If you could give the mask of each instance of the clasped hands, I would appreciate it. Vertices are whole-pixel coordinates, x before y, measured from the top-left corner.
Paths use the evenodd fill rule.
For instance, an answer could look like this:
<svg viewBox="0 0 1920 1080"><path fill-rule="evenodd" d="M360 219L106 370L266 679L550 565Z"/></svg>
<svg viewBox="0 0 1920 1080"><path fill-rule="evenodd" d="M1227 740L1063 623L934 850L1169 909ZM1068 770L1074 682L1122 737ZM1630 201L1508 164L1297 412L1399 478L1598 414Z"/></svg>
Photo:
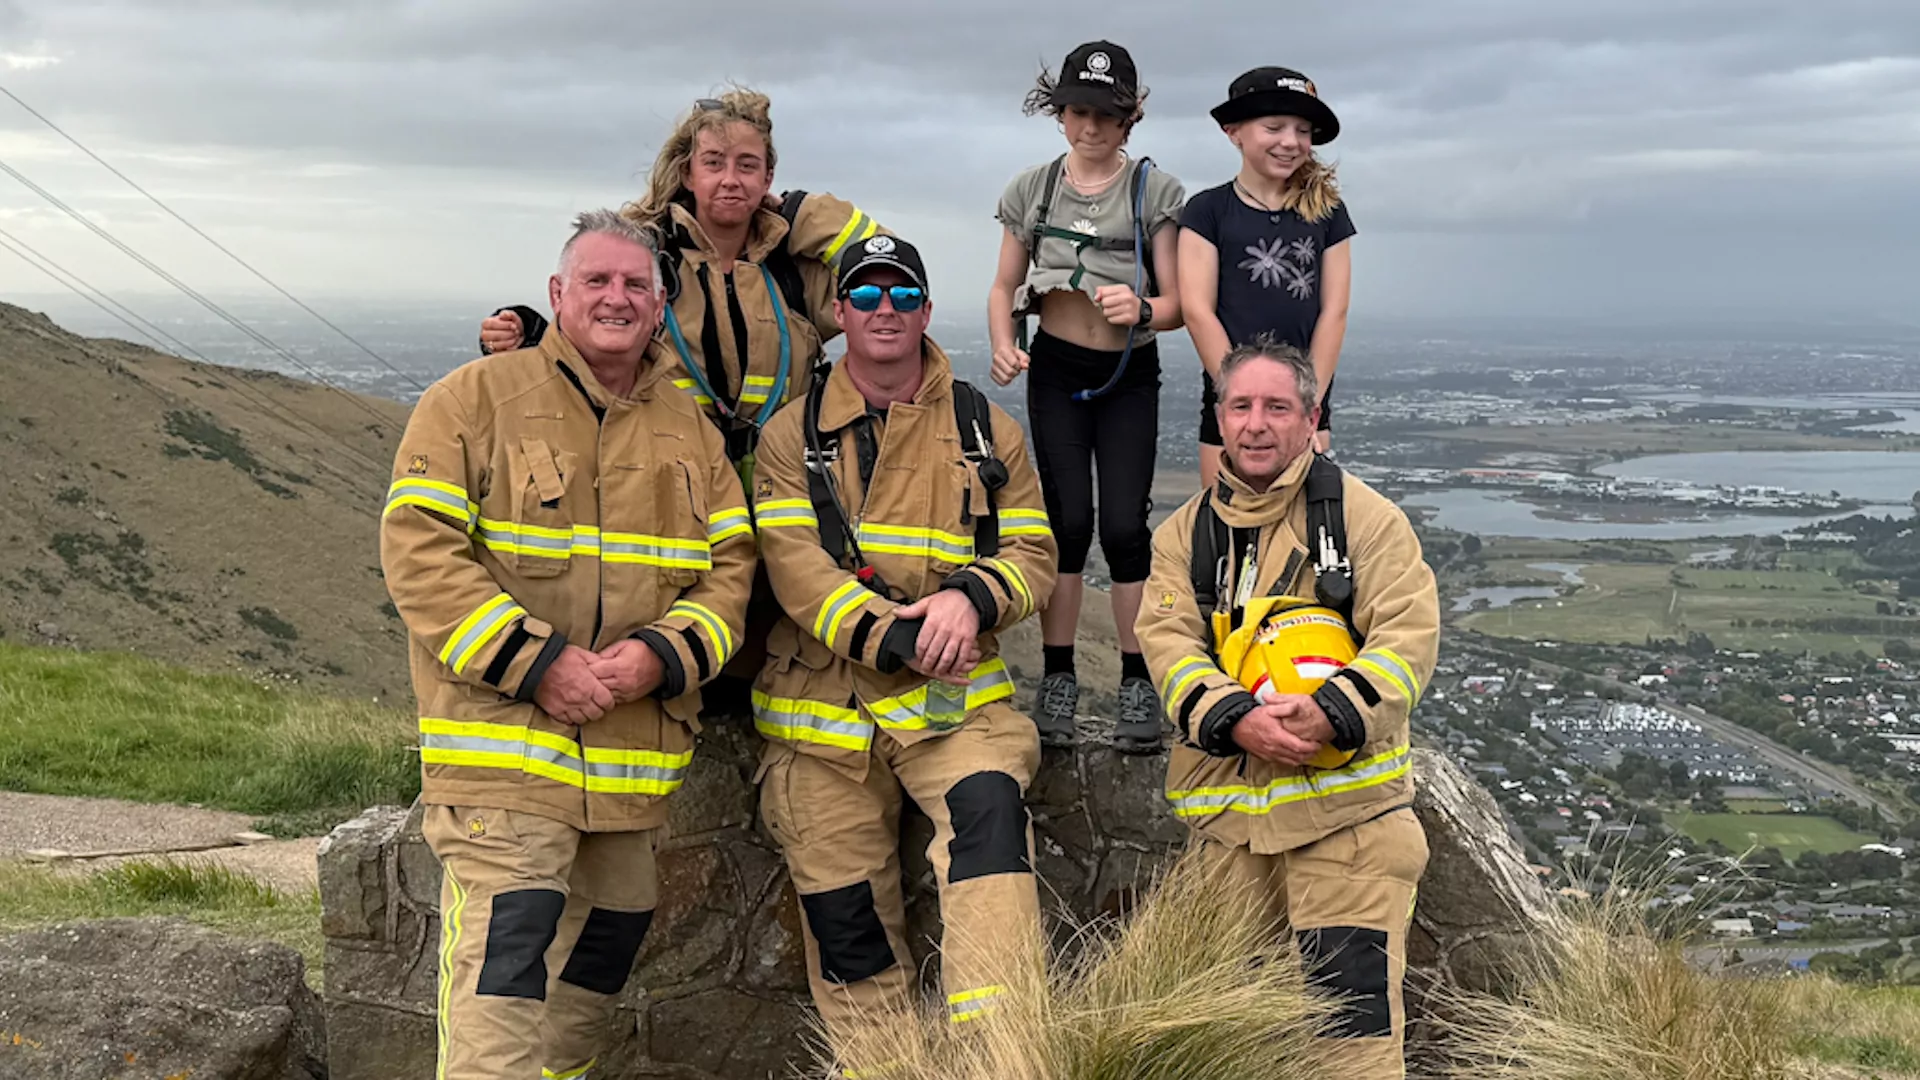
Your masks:
<svg viewBox="0 0 1920 1080"><path fill-rule="evenodd" d="M1232 740L1244 751L1263 760L1297 767L1305 764L1333 739L1334 731L1322 708L1310 695L1278 695L1272 702L1259 705L1242 717L1232 728Z"/></svg>
<svg viewBox="0 0 1920 1080"><path fill-rule="evenodd" d="M563 723L581 725L601 718L617 704L633 702L655 692L664 677L663 664L651 648L631 637L616 642L597 653L574 645L565 645L545 673L534 695L534 702L551 717Z"/></svg>
<svg viewBox="0 0 1920 1080"><path fill-rule="evenodd" d="M895 619L924 619L916 640L916 654L907 664L911 669L938 681L957 686L969 686L973 668L979 663L981 655L978 645L980 629L978 612L965 593L957 589L943 589L894 610Z"/></svg>

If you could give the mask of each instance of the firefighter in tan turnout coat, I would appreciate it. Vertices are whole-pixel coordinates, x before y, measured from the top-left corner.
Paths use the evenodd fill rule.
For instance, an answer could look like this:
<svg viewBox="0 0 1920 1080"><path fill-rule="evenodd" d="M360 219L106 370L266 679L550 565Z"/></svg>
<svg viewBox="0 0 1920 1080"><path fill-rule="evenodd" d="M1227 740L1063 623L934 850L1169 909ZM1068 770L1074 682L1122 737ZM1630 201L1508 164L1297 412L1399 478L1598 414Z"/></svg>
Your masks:
<svg viewBox="0 0 1920 1080"><path fill-rule="evenodd" d="M1385 498L1310 452L1317 396L1312 363L1291 347L1265 345L1236 348L1222 364L1219 410L1227 463L1214 490L1194 497L1155 531L1153 569L1136 628L1181 743L1170 756L1167 797L1223 871L1263 896L1277 925L1291 929L1315 983L1343 1000L1333 1032L1344 1078L1403 1077L1405 947L1416 887L1427 860L1426 840L1413 813L1408 718L1432 672L1439 638L1436 584L1405 515ZM1309 617L1337 621L1344 585L1357 656L1311 694L1275 694L1264 704L1217 664L1211 618L1216 605L1231 612L1257 596L1313 597L1328 608ZM1219 559L1193 559L1196 545L1216 549ZM1349 760L1326 769L1328 747ZM1202 591L1215 595L1202 611ZM1309 666L1331 663L1303 656Z"/></svg>
<svg viewBox="0 0 1920 1080"><path fill-rule="evenodd" d="M923 335L930 313L923 262L907 242L880 235L848 249L835 303L849 353L811 393L776 416L762 441L753 496L765 563L784 613L768 640L769 659L752 695L756 727L768 741L761 770L763 819L783 848L800 900L812 994L845 1063L861 1069L856 1018L906 1003L915 976L905 932L898 830L903 793L925 811L936 829L929 856L937 875L945 928L943 970L949 1019L963 1024L991 1012L1009 965L1040 962L1039 911L1024 793L1040 757L1036 726L1009 704L1014 688L994 634L1031 615L1051 588L1056 550L1019 424L953 375L946 355Z"/></svg>
<svg viewBox="0 0 1920 1080"><path fill-rule="evenodd" d="M655 846L666 818L666 797L680 786L692 757L701 687L737 648L756 555L745 498L718 433L689 396L671 386L671 353L647 352L661 309L652 239L608 210L581 215L550 286L556 318L539 345L474 361L437 382L420 398L398 452L381 534L386 582L410 633L412 674L419 705L426 837L444 867L438 994L441 1080L587 1076L656 905Z"/></svg>

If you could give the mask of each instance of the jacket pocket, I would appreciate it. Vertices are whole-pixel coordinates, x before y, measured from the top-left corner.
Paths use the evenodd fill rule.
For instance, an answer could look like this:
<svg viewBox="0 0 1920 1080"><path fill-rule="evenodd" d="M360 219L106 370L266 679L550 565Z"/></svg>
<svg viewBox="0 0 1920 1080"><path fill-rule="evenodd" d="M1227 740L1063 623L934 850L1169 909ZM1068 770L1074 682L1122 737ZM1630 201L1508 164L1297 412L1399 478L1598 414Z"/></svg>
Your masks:
<svg viewBox="0 0 1920 1080"><path fill-rule="evenodd" d="M505 530L495 523L484 523L482 542L519 575L526 578L550 578L564 573L570 565L575 537L574 525L567 502L568 489L576 479L577 455L567 451L554 451L544 440L525 436L508 446L508 479L513 518Z"/></svg>

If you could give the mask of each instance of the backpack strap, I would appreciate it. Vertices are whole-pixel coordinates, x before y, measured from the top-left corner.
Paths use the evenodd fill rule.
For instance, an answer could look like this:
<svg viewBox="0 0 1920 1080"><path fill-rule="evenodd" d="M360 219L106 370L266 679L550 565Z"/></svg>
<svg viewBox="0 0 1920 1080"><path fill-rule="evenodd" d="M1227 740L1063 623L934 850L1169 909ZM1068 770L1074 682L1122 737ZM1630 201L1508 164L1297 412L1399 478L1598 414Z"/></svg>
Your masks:
<svg viewBox="0 0 1920 1080"><path fill-rule="evenodd" d="M986 491L987 511L974 521L974 544L976 556L989 557L999 553L999 540L997 494L1010 481L1010 474L1004 462L997 457L991 438L991 415L988 400L982 391L968 382L956 379L952 383L956 425L965 458L974 463Z"/></svg>
<svg viewBox="0 0 1920 1080"><path fill-rule="evenodd" d="M829 449L827 435L820 430L819 421L826 379L815 378L809 390L805 407L805 464L808 476L809 498L818 521L821 543L836 565L840 565L847 555L852 538L847 516L840 502L830 470L838 460L839 445L836 439Z"/></svg>
<svg viewBox="0 0 1920 1080"><path fill-rule="evenodd" d="M1316 569L1316 598L1320 604L1337 612L1346 622L1357 644L1363 640L1353 622L1354 596L1353 573L1348 554L1343 502L1344 478L1341 469L1328 457L1316 454L1309 470L1306 482L1308 544Z"/></svg>
<svg viewBox="0 0 1920 1080"><path fill-rule="evenodd" d="M1228 594L1233 543L1230 529L1217 513L1212 502L1214 492L1210 490L1203 493L1194 518L1191 535L1190 578L1197 605L1203 618L1209 620L1214 612L1222 609L1222 601Z"/></svg>
<svg viewBox="0 0 1920 1080"><path fill-rule="evenodd" d="M1036 206L1034 219L1028 244L1030 264L1037 267L1040 244L1046 235L1053 201L1063 174L1066 155L1062 154L1052 164L1047 171L1040 200Z"/></svg>
<svg viewBox="0 0 1920 1080"><path fill-rule="evenodd" d="M779 212L789 226L789 233L768 255L762 263L777 282L789 312L796 314L803 320L810 319L808 299L804 281L797 262L788 244L799 213L808 193L801 189L784 194Z"/></svg>

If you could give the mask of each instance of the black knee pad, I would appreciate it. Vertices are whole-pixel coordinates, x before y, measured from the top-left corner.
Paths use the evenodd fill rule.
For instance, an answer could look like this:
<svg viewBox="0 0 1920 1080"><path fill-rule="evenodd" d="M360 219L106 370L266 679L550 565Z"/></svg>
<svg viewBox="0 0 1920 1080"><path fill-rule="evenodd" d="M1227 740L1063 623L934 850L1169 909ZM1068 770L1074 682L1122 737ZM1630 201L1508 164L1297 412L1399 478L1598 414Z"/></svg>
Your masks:
<svg viewBox="0 0 1920 1080"><path fill-rule="evenodd" d="M968 776L950 788L945 797L954 834L949 844L949 884L989 875L1032 872L1027 843L1028 815L1017 780L1003 772L984 772Z"/></svg>
<svg viewBox="0 0 1920 1080"><path fill-rule="evenodd" d="M1298 932L1297 939L1309 981L1319 991L1341 999L1332 1036L1342 1038L1389 1037L1392 1033L1387 944L1389 939L1385 931L1355 927L1329 927Z"/></svg>
<svg viewBox="0 0 1920 1080"><path fill-rule="evenodd" d="M478 995L545 1000L547 976L544 954L553 941L566 901L565 895L555 889L530 889L496 894L492 899L485 954L476 991Z"/></svg>
<svg viewBox="0 0 1920 1080"><path fill-rule="evenodd" d="M627 982L636 956L653 917L653 911L619 912L596 907L591 910L560 977L562 981L602 995L616 995Z"/></svg>
<svg viewBox="0 0 1920 1080"><path fill-rule="evenodd" d="M843 888L799 897L808 926L819 946L822 978L845 985L871 978L893 967L898 962L876 907L871 884L864 881Z"/></svg>

